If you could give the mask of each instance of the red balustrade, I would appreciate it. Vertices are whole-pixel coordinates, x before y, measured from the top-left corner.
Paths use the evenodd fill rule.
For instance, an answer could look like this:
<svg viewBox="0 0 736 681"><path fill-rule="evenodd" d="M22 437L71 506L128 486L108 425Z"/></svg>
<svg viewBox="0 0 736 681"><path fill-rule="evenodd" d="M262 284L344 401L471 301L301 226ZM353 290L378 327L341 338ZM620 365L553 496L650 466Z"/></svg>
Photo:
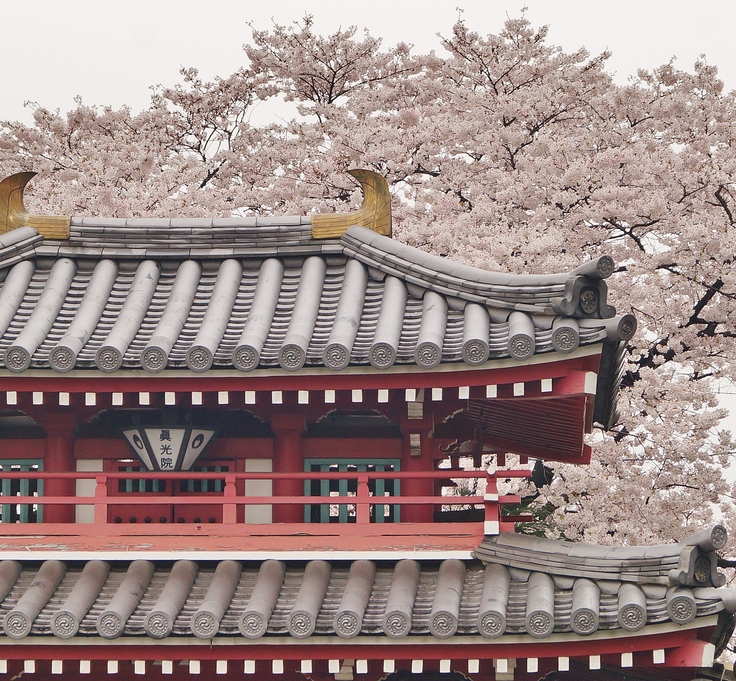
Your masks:
<svg viewBox="0 0 736 681"><path fill-rule="evenodd" d="M0 535L19 535L31 533L31 527L43 526L43 533L61 535L100 532L103 525L106 533L115 526L121 533L120 523L110 522L108 507L136 507L150 512L158 508L172 505L183 506L206 504L219 509L217 527L207 524L208 529L236 535L247 534L249 528L263 530L264 525L245 523L243 509L254 506L302 505L307 506L325 504L335 507L347 505L355 512L350 524L364 527L375 524L375 507L395 506L400 507L422 505L440 509L444 507L485 508L483 520L461 523L446 522L422 523L416 532L445 534L458 529L457 525L473 525L478 531L482 523L487 533L513 529L513 522L529 520L526 516L504 516L501 509L505 505L519 504L521 496L510 494L498 494L498 480L530 477L530 470L466 471L441 469L429 472L316 472L292 473L260 472L39 472L0 472L0 479L16 479L44 481L95 480L94 495L76 495L0 496L0 505L52 505L93 508L92 523L1 523ZM438 494L427 496L373 496L370 490L371 483L380 480L418 480L437 480L436 488L447 487L460 480L485 481L485 493L472 495ZM265 481L273 483L285 480L301 483L323 480L354 481L356 492L350 496L278 495L243 495L244 483L250 481ZM185 534L188 529L179 524L141 524L125 523L125 534ZM182 481L219 481L220 491L178 495L172 493L175 482ZM164 493L131 492L122 494L117 490L121 481L144 481L157 480L168 484ZM413 523L380 523L382 534L411 534ZM273 533L297 532L298 523L281 524L274 523L268 526ZM332 523L321 532L336 534L345 530L345 524ZM303 523L305 528L319 523Z"/></svg>

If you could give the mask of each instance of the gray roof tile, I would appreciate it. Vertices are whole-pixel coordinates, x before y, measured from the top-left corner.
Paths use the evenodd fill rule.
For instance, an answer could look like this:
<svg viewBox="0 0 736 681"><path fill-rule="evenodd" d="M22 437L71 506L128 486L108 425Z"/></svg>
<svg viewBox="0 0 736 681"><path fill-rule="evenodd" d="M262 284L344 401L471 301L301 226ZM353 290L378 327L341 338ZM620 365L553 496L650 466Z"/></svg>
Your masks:
<svg viewBox="0 0 736 681"><path fill-rule="evenodd" d="M439 639L468 636L500 637L527 632L542 639L553 633L585 636L599 628L620 629L623 621L634 632L649 624L670 621L666 603L667 587L645 584L641 588L630 586L623 601L616 595L624 589L621 581L594 581L573 577L557 578L552 591L545 591L552 583L546 574L493 564L486 567L475 561L402 561L377 564L366 560L356 561L258 562L220 561L214 564L183 560L171 565L142 560L70 563L55 561L21 564L14 561L0 561L0 605L6 611L18 614L4 623L19 640L30 634L42 637L146 636L157 639L170 635L203 637L240 636L255 639L265 635L301 638L312 633L349 638L359 633L400 638L409 634L431 634ZM736 605L733 589L671 589L670 598L683 596L695 605L694 617L702 617ZM645 619L636 624L623 609L639 602ZM548 613L548 624L527 617L543 618Z"/></svg>
<svg viewBox="0 0 736 681"><path fill-rule="evenodd" d="M300 216L256 216L256 226L271 226L284 227L299 226L301 222Z"/></svg>
<svg viewBox="0 0 736 681"><path fill-rule="evenodd" d="M170 223L172 228L178 228L182 227L189 228L211 229L213 225L213 218L173 218Z"/></svg>
<svg viewBox="0 0 736 681"><path fill-rule="evenodd" d="M92 228L97 227L103 228L108 227L125 227L128 221L123 218L82 217L82 219L73 217L72 220L72 224L77 226L92 227Z"/></svg>
<svg viewBox="0 0 736 681"><path fill-rule="evenodd" d="M126 227L146 228L147 227L168 227L171 223L171 218L128 218L125 223Z"/></svg>
<svg viewBox="0 0 736 681"><path fill-rule="evenodd" d="M213 227L256 227L256 217L229 217L227 218L213 218Z"/></svg>
<svg viewBox="0 0 736 681"><path fill-rule="evenodd" d="M139 219L73 218L71 236L67 242L39 242L36 236L21 239L21 229L0 238L0 268L9 271L20 266L16 258L69 258L78 268L69 284L69 291L51 324L34 329L43 337L30 358L30 367L44 369L49 367L49 356L72 323L96 260L109 259L120 269L111 294L83 347L77 351L78 367L108 370L110 366L140 369L142 353L152 339L154 327L171 315L164 307L177 271L189 259L205 265L203 276L194 291L188 315L174 326L182 328L168 350L171 366L184 367L188 353L202 352L198 338L211 299L220 263L237 257L244 269L220 343L206 346L212 357L211 370L234 368L233 353L244 327L262 262L280 256L289 269L279 287L278 306L258 352L259 367L278 367L278 353L286 341L287 326L294 315L295 294L304 261L313 258L323 259L326 273L320 290L315 291L316 317L312 331L305 329L299 346L308 366L320 366L330 343L332 352L347 352L348 365L377 367L424 362L425 353L432 351L439 361L478 364L509 356L509 312L514 310L528 320L529 340L536 353L555 351L549 322L556 316L565 285L579 274L539 276L490 273L433 256L360 227L351 227L341 239L315 240L311 238L311 216L269 217ZM132 274L123 271L146 260L157 261L164 269L142 307L137 308L132 336L117 351L121 355L103 366L100 354L126 301L132 294ZM49 277L49 266L37 267L12 318L8 320L0 345L8 347L27 324ZM396 279L412 294L406 305L391 308L394 329L389 340L377 338L386 313L379 313L388 281ZM616 338L625 325L622 317L609 320L580 320L579 345L586 345ZM331 338L330 331L335 324L341 288L346 296L354 295L357 307L349 315L357 321L353 340ZM607 364L610 376L600 378L602 413L610 413L620 356ZM430 323L422 311L422 301L428 290L445 302L444 321ZM356 262L369 270L370 278L366 287L344 279L347 264ZM466 323L467 302L485 307L488 314ZM3 257L2 244L24 250Z"/></svg>

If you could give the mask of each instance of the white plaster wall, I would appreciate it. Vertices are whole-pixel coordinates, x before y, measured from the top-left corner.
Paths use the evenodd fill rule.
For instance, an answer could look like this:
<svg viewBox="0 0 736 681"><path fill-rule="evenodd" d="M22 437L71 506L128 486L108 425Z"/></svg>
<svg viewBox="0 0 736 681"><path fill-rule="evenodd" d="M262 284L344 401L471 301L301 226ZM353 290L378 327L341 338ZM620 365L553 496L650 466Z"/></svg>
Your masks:
<svg viewBox="0 0 736 681"><path fill-rule="evenodd" d="M83 524L90 524L94 522L94 507L91 505L77 505L75 508L76 523ZM99 472L103 471L103 461L100 459L85 459L76 461L76 472ZM76 496L94 496L96 481L93 479L78 479L76 482Z"/></svg>
<svg viewBox="0 0 736 681"><path fill-rule="evenodd" d="M270 524L272 521L272 507L269 503L268 505L249 505L245 507L245 522L257 524ZM271 496L273 492L272 480L247 480L245 483L245 496ZM272 459L247 459L245 462L245 472L272 472Z"/></svg>

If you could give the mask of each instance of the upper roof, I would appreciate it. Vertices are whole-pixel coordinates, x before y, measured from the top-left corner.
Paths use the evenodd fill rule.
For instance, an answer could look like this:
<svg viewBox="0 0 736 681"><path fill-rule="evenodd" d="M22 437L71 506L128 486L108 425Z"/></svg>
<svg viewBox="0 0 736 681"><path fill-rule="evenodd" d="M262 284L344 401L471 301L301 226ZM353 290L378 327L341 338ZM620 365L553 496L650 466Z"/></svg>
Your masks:
<svg viewBox="0 0 736 681"><path fill-rule="evenodd" d="M618 316L607 303L605 279L614 271L614 262L606 255L566 274L522 275L490 272L452 262L391 240L387 189L384 178L368 171L355 171L365 193L364 207L354 213L310 216L202 219L134 219L71 217L65 232L59 218L27 215L22 203L22 191L32 173L14 175L0 183L0 208L7 214L0 242L0 357L8 371L93 369L105 372L141 368L152 373L179 367L195 371L280 367L288 372L319 365L338 371L352 364L380 370L396 364L414 364L430 369L443 362L479 366L503 357L523 361L538 353L570 353L580 345L604 344L613 358L617 344L632 337L637 325L632 315ZM612 361L608 373L614 377L619 363Z"/></svg>

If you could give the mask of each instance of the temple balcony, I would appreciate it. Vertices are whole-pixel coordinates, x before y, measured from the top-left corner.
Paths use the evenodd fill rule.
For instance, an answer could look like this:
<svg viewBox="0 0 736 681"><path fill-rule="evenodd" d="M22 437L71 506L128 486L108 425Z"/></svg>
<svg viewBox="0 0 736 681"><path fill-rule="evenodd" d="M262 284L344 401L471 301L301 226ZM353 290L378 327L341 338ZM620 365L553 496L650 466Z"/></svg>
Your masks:
<svg viewBox="0 0 736 681"><path fill-rule="evenodd" d="M329 471L290 473L256 472L85 472L63 473L6 470L0 473L2 513L0 545L4 551L67 551L220 552L364 551L369 549L374 557L382 551L450 551L467 552L477 546L483 537L514 529L514 523L531 518L504 513L504 507L521 503L520 495L498 494L499 480L529 477L529 470L469 471L443 469L423 472L373 471ZM469 495L447 494L455 485L467 481L485 493Z"/></svg>

